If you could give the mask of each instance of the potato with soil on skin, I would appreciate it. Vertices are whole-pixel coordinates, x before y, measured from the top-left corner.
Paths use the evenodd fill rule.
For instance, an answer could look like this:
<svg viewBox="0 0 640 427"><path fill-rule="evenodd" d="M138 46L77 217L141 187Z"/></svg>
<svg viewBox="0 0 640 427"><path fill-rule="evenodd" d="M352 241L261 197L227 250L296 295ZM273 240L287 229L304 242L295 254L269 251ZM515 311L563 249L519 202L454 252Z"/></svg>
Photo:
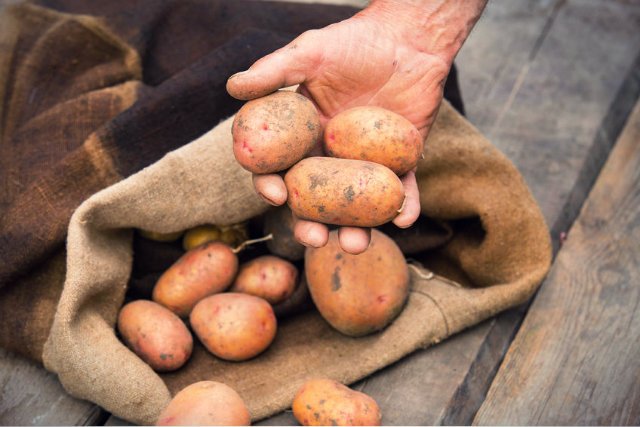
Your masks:
<svg viewBox="0 0 640 427"><path fill-rule="evenodd" d="M176 394L158 418L156 425L183 425L206 426L210 425L217 426L237 426L250 425L250 414L244 402L235 390L223 383L211 381L200 381L186 387Z"/></svg>
<svg viewBox="0 0 640 427"><path fill-rule="evenodd" d="M310 295L304 274L301 274L298 285L291 296L282 302L273 306L274 313L278 319L285 318L313 308L313 302L311 299Z"/></svg>
<svg viewBox="0 0 640 427"><path fill-rule="evenodd" d="M232 129L234 155L242 167L256 174L266 174L286 170L306 155L320 139L321 127L318 113L311 101L302 95L289 91L279 91L270 95L249 101L239 110L234 119Z"/></svg>
<svg viewBox="0 0 640 427"><path fill-rule="evenodd" d="M273 234L273 239L265 244L271 253L293 261L297 261L304 258L305 247L296 240L294 233L294 222L291 210L288 206L284 205L279 207L270 209L264 216L264 234Z"/></svg>
<svg viewBox="0 0 640 427"><path fill-rule="evenodd" d="M284 179L288 194L287 203L295 215L300 218L318 222L345 226L374 227L390 221L400 213L403 207L405 198L404 188L398 176L389 169L373 162L323 157L309 157L299 162L287 172Z"/></svg>
<svg viewBox="0 0 640 427"><path fill-rule="evenodd" d="M268 302L261 298L246 294L229 292L210 296L197 303L190 315L190 323L193 330L205 347L216 356L226 360L235 361L242 361L252 358L264 351L271 343L276 335L277 323L272 307Z"/></svg>
<svg viewBox="0 0 640 427"><path fill-rule="evenodd" d="M232 284L238 269L238 257L228 245L218 242L211 242L187 252L160 277L153 291L152 300L166 307L181 317L188 316L195 304L206 296L224 291Z"/></svg>
<svg viewBox="0 0 640 427"><path fill-rule="evenodd" d="M312 298L322 317L337 330L349 336L362 336L379 330L385 327L395 319L403 309L409 294L409 270L403 254L391 238L374 229L371 235L371 243L366 251L358 255L353 255L343 252L339 244L337 231L331 231L327 245L321 248L308 248L305 257L305 275Z"/></svg>
<svg viewBox="0 0 640 427"><path fill-rule="evenodd" d="M173 313L164 307L151 301L143 300L137 300L125 305L118 314L117 328L125 344L156 371L161 372L173 371L184 365L191 355L193 344L192 336L185 324Z"/></svg>
<svg viewBox="0 0 640 427"><path fill-rule="evenodd" d="M238 292L256 296L264 299L271 304L277 304L285 300L291 296L296 287L298 280L298 270L293 264L281 258L270 255L266 255L254 259L245 263L240 266L239 271L233 284L230 289L231 292Z"/></svg>
<svg viewBox="0 0 640 427"><path fill-rule="evenodd" d="M172 242L177 240L183 235L183 231L172 232L166 233L155 232L149 230L139 229L138 231L141 236L149 240L160 242Z"/></svg>
<svg viewBox="0 0 640 427"><path fill-rule="evenodd" d="M415 167L422 155L424 146L423 139L418 130L409 120L398 114L380 107L370 106L350 108L335 116L327 123L324 135L324 148L327 155L340 158L366 160L381 164L391 169L398 175L403 175Z"/></svg>
<svg viewBox="0 0 640 427"><path fill-rule="evenodd" d="M373 398L365 394L351 389L336 381L328 379L313 379L306 382L298 391L294 399L292 406L294 417L304 426L324 426L328 425L341 426L380 426L382 417L379 407Z"/></svg>

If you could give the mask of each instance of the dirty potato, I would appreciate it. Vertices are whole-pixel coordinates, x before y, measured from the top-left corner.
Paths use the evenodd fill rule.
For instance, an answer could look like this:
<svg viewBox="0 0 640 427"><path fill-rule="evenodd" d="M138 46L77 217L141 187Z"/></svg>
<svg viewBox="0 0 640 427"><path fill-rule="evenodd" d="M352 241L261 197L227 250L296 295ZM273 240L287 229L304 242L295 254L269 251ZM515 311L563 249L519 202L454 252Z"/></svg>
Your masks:
<svg viewBox="0 0 640 427"><path fill-rule="evenodd" d="M398 114L380 107L370 106L363 106L346 110L333 117L327 124L324 135L324 148L326 153L331 156L340 158L366 160L384 165L399 175L403 175L415 167L423 152L423 140L417 128L406 118Z"/></svg>
<svg viewBox="0 0 640 427"><path fill-rule="evenodd" d="M287 169L305 156L314 146L318 142L321 130L319 116L312 102L302 95L288 91L279 91L270 95L247 102L237 113L232 126L233 146L234 155L239 163L246 169L257 174L273 173Z"/></svg>
<svg viewBox="0 0 640 427"><path fill-rule="evenodd" d="M295 289L298 281L298 270L293 264L281 258L270 255L266 255L254 259L240 266L238 274L230 290L232 292L238 292L256 296L264 299L273 305L278 304L289 298Z"/></svg>
<svg viewBox="0 0 640 427"><path fill-rule="evenodd" d="M244 402L235 390L223 383L211 381L201 381L190 385L178 392L159 416L156 424L162 426L180 425L207 426L243 426L250 425L250 415Z"/></svg>
<svg viewBox="0 0 640 427"><path fill-rule="evenodd" d="M264 235L273 234L273 239L267 242L266 245L270 252L276 255L293 261L297 261L303 259L305 250L304 246L296 240L294 233L294 221L291 210L288 206L284 205L279 207L270 209L264 216Z"/></svg>
<svg viewBox="0 0 640 427"><path fill-rule="evenodd" d="M405 197L404 188L399 178L389 169L373 162L323 157L311 157L302 160L289 170L285 176L285 182L288 193L287 203L295 215L301 218L318 222L346 226L375 227L392 220L402 209Z"/></svg>
<svg viewBox="0 0 640 427"><path fill-rule="evenodd" d="M236 255L228 245L220 242L211 242L201 246L197 247L187 252L160 277L153 290L152 300L166 307L181 317L187 317L196 303L206 296L226 290L232 284L238 269L238 260Z"/></svg>
<svg viewBox="0 0 640 427"><path fill-rule="evenodd" d="M363 393L351 389L336 381L328 379L313 379L308 381L300 388L295 397L292 406L294 416L303 426L379 426L381 422L381 412L375 400Z"/></svg>
<svg viewBox="0 0 640 427"><path fill-rule="evenodd" d="M371 243L366 251L358 255L352 255L343 251L339 244L337 231L331 231L327 245L321 248L308 248L305 257L305 271L307 283L313 300L323 318L337 330L349 336L362 336L384 328L399 315L404 306L409 294L409 270L403 255L394 241L382 233L374 229L371 235Z"/></svg>
<svg viewBox="0 0 640 427"><path fill-rule="evenodd" d="M246 294L229 292L210 296L198 302L191 313L190 318L190 323L193 330L205 347L216 356L226 360L237 361L247 360L263 352L271 343L275 337L277 326L276 318L270 304L261 298Z"/></svg>
<svg viewBox="0 0 640 427"><path fill-rule="evenodd" d="M172 312L162 306L151 301L143 300L137 300L125 305L120 311L117 322L117 328L125 344L143 360L155 370L159 372L173 371L184 365L191 355L193 344L192 336L185 324Z"/></svg>

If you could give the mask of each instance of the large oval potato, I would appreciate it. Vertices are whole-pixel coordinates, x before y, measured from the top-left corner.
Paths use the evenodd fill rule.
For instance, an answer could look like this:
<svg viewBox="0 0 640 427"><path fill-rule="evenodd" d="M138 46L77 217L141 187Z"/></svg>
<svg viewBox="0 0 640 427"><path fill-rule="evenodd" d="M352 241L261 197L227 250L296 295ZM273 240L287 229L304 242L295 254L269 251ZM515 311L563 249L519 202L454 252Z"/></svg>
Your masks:
<svg viewBox="0 0 640 427"><path fill-rule="evenodd" d="M125 305L120 311L117 322L117 328L127 346L156 371L160 372L173 371L184 365L191 355L193 344L192 336L185 324L172 312L160 305L151 301L143 300L137 300Z"/></svg>
<svg viewBox="0 0 640 427"><path fill-rule="evenodd" d="M244 402L235 390L223 383L211 381L200 381L186 387L177 393L160 415L156 424L162 426L168 425L192 426L243 426L250 425L250 414Z"/></svg>
<svg viewBox="0 0 640 427"><path fill-rule="evenodd" d="M195 304L206 296L223 291L231 285L238 269L238 260L236 255L228 245L218 242L211 242L201 246L197 247L187 252L160 277L153 290L152 300L166 307L181 317L188 316Z"/></svg>
<svg viewBox="0 0 640 427"><path fill-rule="evenodd" d="M312 149L319 139L321 128L319 116L312 102L302 95L289 91L279 91L270 95L247 102L237 113L232 126L233 144L234 154L238 162L246 169L257 174L273 173L287 169L301 159Z"/></svg>
<svg viewBox="0 0 640 427"><path fill-rule="evenodd" d="M415 167L423 152L424 145L423 140L418 130L408 119L398 114L380 107L370 106L363 106L346 110L333 117L327 124L324 135L324 149L329 156L341 158L367 160L381 164L389 168L399 175L403 175Z"/></svg>
<svg viewBox="0 0 640 427"><path fill-rule="evenodd" d="M295 289L298 281L298 270L293 264L281 258L270 255L265 255L254 259L241 265L236 278L230 289L231 292L238 292L256 296L264 299L273 305L282 302L290 297Z"/></svg>
<svg viewBox="0 0 640 427"><path fill-rule="evenodd" d="M349 336L362 336L384 328L400 313L406 302L409 292L409 271L404 256L395 243L389 237L374 229L371 235L371 243L366 251L358 255L353 255L343 252L339 244L337 231L332 231L326 246L319 248L308 248L305 257L305 272L308 286L313 300L323 318L337 330Z"/></svg>
<svg viewBox="0 0 640 427"><path fill-rule="evenodd" d="M240 361L249 359L264 351L271 343L275 336L277 328L277 322L271 305L263 299L247 294L229 292L213 295L198 302L192 311L190 317L191 327L202 343L211 353L225 360Z"/></svg>
<svg viewBox="0 0 640 427"><path fill-rule="evenodd" d="M399 178L389 169L373 162L323 157L311 157L301 160L285 174L285 182L288 193L287 203L295 215L301 218L318 222L346 226L375 227L392 220L402 209L405 197L404 188Z"/></svg>
<svg viewBox="0 0 640 427"><path fill-rule="evenodd" d="M294 398L292 409L295 417L303 426L381 426L381 413L379 407L373 398L363 393L351 389L336 381L328 379L313 379L306 382L299 390Z"/></svg>

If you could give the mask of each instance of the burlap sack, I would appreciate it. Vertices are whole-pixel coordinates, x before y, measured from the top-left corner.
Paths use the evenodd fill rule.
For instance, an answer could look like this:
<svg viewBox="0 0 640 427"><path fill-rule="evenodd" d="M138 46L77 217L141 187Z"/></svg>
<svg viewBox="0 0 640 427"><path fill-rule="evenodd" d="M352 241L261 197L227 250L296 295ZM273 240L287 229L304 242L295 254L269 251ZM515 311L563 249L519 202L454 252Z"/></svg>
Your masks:
<svg viewBox="0 0 640 427"><path fill-rule="evenodd" d="M412 268L411 292L406 308L394 323L381 332L359 339L346 337L333 330L315 311L291 318L280 325L277 339L267 351L255 359L241 363L223 362L196 345L190 362L176 373L158 375L117 339L114 329L117 313L124 299L132 262L131 239L133 227L162 232L178 231L201 223L229 224L247 219L264 211L267 206L254 194L249 173L240 168L233 158L229 119L195 141L165 156L152 166L92 196L77 209L71 220L68 235L67 277L53 325L43 353L46 368L57 373L64 387L73 395L96 403L114 414L135 423L152 424L172 394L194 381L209 379L225 382L237 390L247 403L254 421L289 407L296 389L309 377L326 376L350 384L420 348L424 348L490 316L528 300L550 267L551 244L545 222L525 183L512 164L445 102L425 146L425 157L417 168L423 214L450 223L455 233L449 243L425 259L430 268L449 277L445 278L421 268Z"/></svg>

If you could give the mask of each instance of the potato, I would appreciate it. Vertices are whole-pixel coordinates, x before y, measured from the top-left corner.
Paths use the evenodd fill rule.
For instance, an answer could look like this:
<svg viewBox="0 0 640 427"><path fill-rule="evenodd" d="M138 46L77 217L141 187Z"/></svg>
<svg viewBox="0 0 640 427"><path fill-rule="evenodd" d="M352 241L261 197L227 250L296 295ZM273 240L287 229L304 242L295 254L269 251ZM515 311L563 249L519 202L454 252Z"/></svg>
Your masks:
<svg viewBox="0 0 640 427"><path fill-rule="evenodd" d="M233 148L236 159L244 168L254 173L260 174L273 173L287 169L305 156L318 142L321 130L319 116L312 102L302 95L288 91L279 91L270 95L247 102L236 114L232 127L232 132L234 144Z"/></svg>
<svg viewBox="0 0 640 427"><path fill-rule="evenodd" d="M270 209L264 216L264 234L273 234L273 239L267 242L266 245L270 252L278 256L294 261L302 260L304 256L305 247L296 240L294 233L294 223L291 210L288 206L284 205L277 208Z"/></svg>
<svg viewBox="0 0 640 427"><path fill-rule="evenodd" d="M375 227L392 220L402 209L405 197L404 188L399 178L389 169L373 162L322 157L310 157L301 161L288 171L284 178L288 194L287 203L295 215L301 218L328 224L348 226Z"/></svg>
<svg viewBox="0 0 640 427"><path fill-rule="evenodd" d="M321 248L308 248L305 257L305 271L307 283L313 300L323 318L337 330L349 336L362 336L384 328L401 312L409 293L409 270L403 255L394 241L376 229L372 230L370 247L364 252L358 255L352 255L342 251L339 244L337 231L331 231L327 245Z"/></svg>
<svg viewBox="0 0 640 427"><path fill-rule="evenodd" d="M327 123L324 135L324 148L327 155L340 158L366 160L384 165L399 175L403 175L415 167L422 155L424 146L423 139L418 130L411 122L402 116L386 109L373 106L365 106L352 108L344 111L335 116Z"/></svg>
<svg viewBox="0 0 640 427"><path fill-rule="evenodd" d="M162 306L151 301L143 300L137 300L125 305L120 311L117 322L117 328L125 344L143 360L155 370L159 372L173 371L181 367L190 357L193 346L193 340L191 334L184 323L173 313Z"/></svg>
<svg viewBox="0 0 640 427"><path fill-rule="evenodd" d="M187 252L160 277L154 288L152 298L156 302L166 307L181 317L187 317L196 303L206 296L226 290L232 284L238 269L238 258L232 249L224 243L216 242L211 242Z"/></svg>
<svg viewBox="0 0 640 427"><path fill-rule="evenodd" d="M235 390L223 383L211 381L201 381L190 385L177 393L160 415L156 424L161 426L168 425L223 426L239 426L250 425L250 414L244 402Z"/></svg>
<svg viewBox="0 0 640 427"><path fill-rule="evenodd" d="M375 400L363 393L351 389L338 382L328 379L313 379L308 381L300 388L295 397L292 406L294 416L303 426L377 426L381 425L381 412Z"/></svg>
<svg viewBox="0 0 640 427"><path fill-rule="evenodd" d="M161 242L171 242L175 241L181 237L183 233L183 231L172 232L168 233L163 233L157 232L141 229L139 229L139 234L146 239Z"/></svg>
<svg viewBox="0 0 640 427"><path fill-rule="evenodd" d="M270 255L266 255L254 259L240 266L238 274L230 291L244 293L262 298L272 304L277 304L285 300L291 296L296 287L298 279L298 270L294 265L283 259Z"/></svg>
<svg viewBox="0 0 640 427"><path fill-rule="evenodd" d="M270 304L263 299L250 295L230 292L210 296L198 302L191 313L190 318L191 327L206 348L216 356L226 360L237 361L247 360L263 352L271 343L275 337L277 326L276 318Z"/></svg>
<svg viewBox="0 0 640 427"><path fill-rule="evenodd" d="M291 316L313 308L313 302L311 299L310 295L304 274L301 275L298 285L291 296L282 302L273 306L274 313L278 319L286 318Z"/></svg>
<svg viewBox="0 0 640 427"><path fill-rule="evenodd" d="M183 237L183 248L187 251L196 248L196 247L208 242L221 240L221 229L215 225L201 225L188 230Z"/></svg>

